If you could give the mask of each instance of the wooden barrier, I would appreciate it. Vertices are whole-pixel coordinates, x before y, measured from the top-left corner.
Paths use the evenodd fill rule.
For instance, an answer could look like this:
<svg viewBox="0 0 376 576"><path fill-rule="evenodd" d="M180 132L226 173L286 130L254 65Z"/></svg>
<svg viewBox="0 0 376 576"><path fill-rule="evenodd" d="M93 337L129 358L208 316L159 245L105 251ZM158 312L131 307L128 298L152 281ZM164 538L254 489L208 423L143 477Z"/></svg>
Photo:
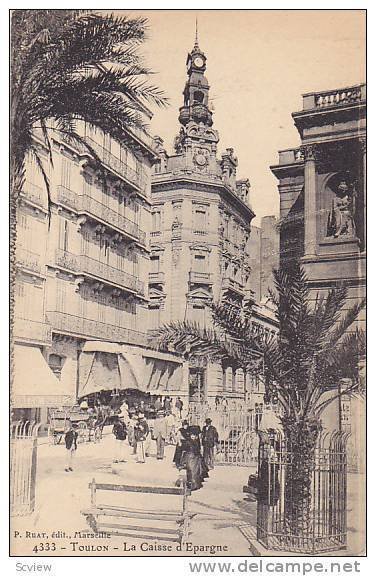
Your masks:
<svg viewBox="0 0 376 576"><path fill-rule="evenodd" d="M190 520L192 516L187 509L189 490L184 479L180 487L166 487L125 485L102 483L97 483L94 478L89 485L91 492L91 508L80 511L86 518L87 522L94 532L99 532L123 535L130 537L148 539L159 539L184 543L188 535ZM177 510L171 510L171 506L159 509L149 508L136 509L122 506L97 503L97 495L98 491L104 491L145 494L157 496L176 496L181 498L177 501ZM135 520L144 520L145 522L141 525ZM105 522L108 517L109 522ZM158 501L154 500L154 504Z"/></svg>

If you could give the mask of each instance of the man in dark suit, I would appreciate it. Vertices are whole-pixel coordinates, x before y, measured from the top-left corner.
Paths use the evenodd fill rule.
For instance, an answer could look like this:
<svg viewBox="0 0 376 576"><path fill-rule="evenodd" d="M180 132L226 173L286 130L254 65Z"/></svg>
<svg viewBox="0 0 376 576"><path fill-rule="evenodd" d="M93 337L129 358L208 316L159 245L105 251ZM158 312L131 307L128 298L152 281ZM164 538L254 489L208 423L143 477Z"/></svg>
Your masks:
<svg viewBox="0 0 376 576"><path fill-rule="evenodd" d="M69 421L67 430L65 434L66 459L65 470L66 472L73 471L73 456L75 455L77 448L77 442L78 434L71 422Z"/></svg>
<svg viewBox="0 0 376 576"><path fill-rule="evenodd" d="M216 429L212 424L211 418L207 418L204 426L202 430L202 438L203 452L203 456L205 463L209 469L214 469L214 451L215 447L218 443L218 433Z"/></svg>

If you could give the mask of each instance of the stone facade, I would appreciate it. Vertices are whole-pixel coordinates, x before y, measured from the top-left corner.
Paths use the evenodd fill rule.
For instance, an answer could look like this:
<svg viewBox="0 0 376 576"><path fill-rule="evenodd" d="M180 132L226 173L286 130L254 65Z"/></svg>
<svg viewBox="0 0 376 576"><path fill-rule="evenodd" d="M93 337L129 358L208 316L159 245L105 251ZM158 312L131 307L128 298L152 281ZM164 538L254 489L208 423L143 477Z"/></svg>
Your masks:
<svg viewBox="0 0 376 576"><path fill-rule="evenodd" d="M86 342L93 341L135 345L142 348L146 345L148 316L147 291L149 263L150 195L151 166L156 157L153 142L144 132L131 130L121 145L100 131L82 122L76 129L89 145L88 148L76 140L59 136L57 131L51 131L53 169L48 159L48 152L41 134L36 133L35 141L42 154L50 183L50 197L49 214L46 187L36 165L31 160L26 167L26 177L18 212L17 270L14 336L16 344L24 351L26 346L32 346L41 351L55 378L74 402L77 397L79 382L79 357Z"/></svg>
<svg viewBox="0 0 376 576"><path fill-rule="evenodd" d="M277 224L277 220L275 216L266 216L261 219L260 227L255 226L251 226L250 245L251 260L250 260L252 272L251 277L251 289L254 294L255 301L258 302L268 298L269 290L274 288L274 281L273 270L279 268L279 230Z"/></svg>
<svg viewBox="0 0 376 576"><path fill-rule="evenodd" d="M364 295L365 285L365 197L365 168L366 164L365 133L365 117L366 103L365 84L354 87L303 95L303 110L292 115L301 138L301 148L279 151L279 164L270 168L279 181L280 203L280 221L281 265L286 266L299 259L304 263L314 297L318 291L324 291L340 282L344 282L348 287L349 305ZM359 322L364 323L364 315Z"/></svg>
<svg viewBox="0 0 376 576"><path fill-rule="evenodd" d="M303 95L303 109L292 115L301 138L301 147L294 149L279 151L279 164L270 168L279 181L280 203L280 218L281 266L287 267L299 259L304 264L312 291L312 298L343 282L348 288L347 309L365 295L366 273L366 97L366 85L362 85ZM364 421L364 406L362 402L350 403L349 399L343 399L343 405L334 402L326 416L326 424L330 426L357 429L357 438L364 434L358 430ZM365 330L365 311L360 314L357 324ZM356 419L351 417L352 404L356 413ZM359 446L354 450L364 450Z"/></svg>
<svg viewBox="0 0 376 576"><path fill-rule="evenodd" d="M254 214L249 202L250 184L248 179L239 180L236 176L238 163L233 148L228 148L219 159L216 153L220 135L213 127L212 113L209 106L209 86L205 75L206 59L197 42L187 58L188 78L183 92L184 102L179 111L180 132L175 141L175 151L171 156L167 153L160 138L156 140L161 160L155 165L152 184L151 271L149 275L149 287L151 327L174 321L192 320L203 326L211 326L210 310L205 304L211 300L218 301L225 296L240 304L250 300L254 296L251 288L250 231ZM246 376L240 371L234 372L231 368L214 365L205 366L191 364L189 400L212 401L218 394L243 400L246 390Z"/></svg>

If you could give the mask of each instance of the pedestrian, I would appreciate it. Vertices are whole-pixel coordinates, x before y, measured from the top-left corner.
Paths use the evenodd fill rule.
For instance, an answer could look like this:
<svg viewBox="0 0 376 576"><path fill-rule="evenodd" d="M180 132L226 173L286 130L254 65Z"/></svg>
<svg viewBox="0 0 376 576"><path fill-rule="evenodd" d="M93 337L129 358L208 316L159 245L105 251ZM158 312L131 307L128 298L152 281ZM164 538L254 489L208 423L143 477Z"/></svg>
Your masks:
<svg viewBox="0 0 376 576"><path fill-rule="evenodd" d="M157 397L154 403L154 408L157 414L162 408L162 403L160 397Z"/></svg>
<svg viewBox="0 0 376 576"><path fill-rule="evenodd" d="M150 440L149 427L143 413L139 411L138 417L138 421L135 426L135 437L136 443L137 463L145 463L145 457L148 456L148 445L150 444Z"/></svg>
<svg viewBox="0 0 376 576"><path fill-rule="evenodd" d="M125 450L126 446L125 441L127 437L127 429L125 424L122 418L118 416L115 416L115 420L112 431L115 437L116 441L116 449L113 462L115 463L120 462L126 462L126 454Z"/></svg>
<svg viewBox="0 0 376 576"><path fill-rule="evenodd" d="M136 454L137 443L135 437L135 427L138 422L138 416L135 411L134 408L130 408L130 420L128 424L128 441L129 445L133 448L133 454Z"/></svg>
<svg viewBox="0 0 376 576"><path fill-rule="evenodd" d="M177 441L173 461L176 467L179 469L181 468L181 459L186 447L186 443L189 438L189 424L187 420L183 420L181 428L178 430L177 437Z"/></svg>
<svg viewBox="0 0 376 576"><path fill-rule="evenodd" d="M128 426L130 418L129 413L129 406L126 400L124 400L120 407L120 411L119 415L121 419L122 418L126 426Z"/></svg>
<svg viewBox="0 0 376 576"><path fill-rule="evenodd" d="M202 436L203 456L205 463L209 470L214 468L214 454L215 448L218 443L218 433L216 428L212 425L212 421L209 417L205 420L205 424L202 431Z"/></svg>
<svg viewBox="0 0 376 576"><path fill-rule="evenodd" d="M197 427L193 426L189 428L189 437L186 443L184 454L183 453L181 464L185 467L187 474L187 487L193 491L202 487L204 478L202 463L201 446Z"/></svg>
<svg viewBox="0 0 376 576"><path fill-rule="evenodd" d="M164 400L164 405L163 405L166 415L169 412L171 412L171 400L169 396L166 396Z"/></svg>
<svg viewBox="0 0 376 576"><path fill-rule="evenodd" d="M181 396L178 396L175 402L175 408L178 413L181 420L182 415L183 405L183 403L180 397Z"/></svg>
<svg viewBox="0 0 376 576"><path fill-rule="evenodd" d="M165 443L168 436L168 428L166 419L164 411L160 411L157 413L157 417L154 423L153 431L154 439L156 440L157 454L157 460L163 460L164 457Z"/></svg>
<svg viewBox="0 0 376 576"><path fill-rule="evenodd" d="M65 472L73 471L73 458L76 452L77 448L77 442L78 434L75 428L69 420L68 424L68 428L65 434L66 459L65 462Z"/></svg>
<svg viewBox="0 0 376 576"><path fill-rule="evenodd" d="M227 412L228 404L227 398L225 397L223 397L222 400L222 408L224 412Z"/></svg>
<svg viewBox="0 0 376 576"><path fill-rule="evenodd" d="M174 414L172 412L168 411L167 413L166 411L167 432L167 443L170 444L175 444L176 440L175 431L175 427L176 423Z"/></svg>
<svg viewBox="0 0 376 576"><path fill-rule="evenodd" d="M220 397L221 396L217 395L215 397L215 409L218 410L219 408L220 403L221 399L220 401Z"/></svg>

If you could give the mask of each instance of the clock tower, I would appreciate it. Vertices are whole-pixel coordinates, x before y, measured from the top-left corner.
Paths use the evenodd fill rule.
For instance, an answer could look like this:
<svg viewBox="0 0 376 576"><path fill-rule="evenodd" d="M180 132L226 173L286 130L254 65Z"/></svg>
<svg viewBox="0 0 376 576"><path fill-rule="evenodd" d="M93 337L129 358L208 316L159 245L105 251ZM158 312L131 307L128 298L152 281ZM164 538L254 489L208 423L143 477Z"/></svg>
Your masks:
<svg viewBox="0 0 376 576"><path fill-rule="evenodd" d="M192 51L188 54L186 63L188 77L183 91L184 103L179 112L179 121L182 126L179 134L175 141L176 153L186 155L188 165L200 172L216 171L216 158L217 144L219 140L218 132L212 128L213 123L212 112L209 107L209 84L205 75L206 67L206 56L199 46L196 31L196 39Z"/></svg>

